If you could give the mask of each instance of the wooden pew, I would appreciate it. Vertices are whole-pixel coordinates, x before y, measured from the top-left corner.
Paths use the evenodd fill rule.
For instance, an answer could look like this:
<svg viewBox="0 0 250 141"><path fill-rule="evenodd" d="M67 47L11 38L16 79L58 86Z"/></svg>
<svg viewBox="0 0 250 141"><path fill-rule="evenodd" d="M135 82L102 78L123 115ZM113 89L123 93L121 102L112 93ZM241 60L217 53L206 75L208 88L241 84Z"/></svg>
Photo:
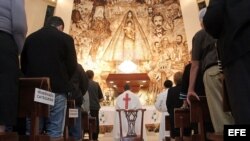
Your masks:
<svg viewBox="0 0 250 141"><path fill-rule="evenodd" d="M206 118L204 117L209 117L210 119L210 115L208 116L203 115L207 112L204 111L207 109L209 109L205 107L207 107L207 103L206 98L205 96L200 96L200 101L195 98L197 97L192 96L191 95L189 99L191 103L190 106L190 121L193 123L197 123L198 125L198 133L193 135L192 136L193 140L196 141L205 141L205 130L204 123ZM206 109L204 110L202 109Z"/></svg>
<svg viewBox="0 0 250 141"><path fill-rule="evenodd" d="M46 90L50 90L50 82L49 78L43 77L39 78L20 78L19 81L19 108L18 115L20 118L24 118L28 117L31 119L30 130L30 135L28 136L19 136L19 141L49 141L50 139L48 135L44 135L40 133L39 132L39 119L42 117L48 117L49 115L49 105L41 103L35 102L34 99L35 88L40 88Z"/></svg>
<svg viewBox="0 0 250 141"><path fill-rule="evenodd" d="M224 141L224 137L223 133L219 133L215 132L216 133L208 133L210 132L206 133L206 136L208 140L213 141Z"/></svg>
<svg viewBox="0 0 250 141"><path fill-rule="evenodd" d="M4 133L0 133L0 141L18 141L18 134L15 132L2 132Z"/></svg>
<svg viewBox="0 0 250 141"><path fill-rule="evenodd" d="M75 122L75 118L73 118L69 117L69 109L75 108L75 101L73 100L67 100L67 106L66 117L65 121L64 136L64 141L74 141L74 139L70 137L69 136L69 127L70 127L74 126Z"/></svg>
<svg viewBox="0 0 250 141"><path fill-rule="evenodd" d="M211 123L211 120L209 110L208 108L206 96L199 96L200 100L198 100L193 96L191 96L190 99L191 104L190 105L190 121L193 123L197 123L198 125L198 133L193 135L192 136L192 140L195 141L204 141L207 139L213 141L223 141L223 134L221 133L207 132L206 129L206 123Z"/></svg>
<svg viewBox="0 0 250 141"><path fill-rule="evenodd" d="M82 131L83 135L83 141L87 141L92 140L92 133L96 132L97 128L96 130L96 117L91 117L90 114L89 116L87 112L83 111L82 114L82 127L83 133ZM88 139L84 139L85 135L85 133L88 133L89 137Z"/></svg>
<svg viewBox="0 0 250 141"><path fill-rule="evenodd" d="M191 136L190 138L186 137L185 138L184 140L184 130L185 128L191 130L191 126L190 119L190 110L188 109L179 108L175 108L174 111L174 124L175 128L179 128L180 130L180 136L175 138L176 141L191 140ZM191 133L191 132L190 130L190 135Z"/></svg>

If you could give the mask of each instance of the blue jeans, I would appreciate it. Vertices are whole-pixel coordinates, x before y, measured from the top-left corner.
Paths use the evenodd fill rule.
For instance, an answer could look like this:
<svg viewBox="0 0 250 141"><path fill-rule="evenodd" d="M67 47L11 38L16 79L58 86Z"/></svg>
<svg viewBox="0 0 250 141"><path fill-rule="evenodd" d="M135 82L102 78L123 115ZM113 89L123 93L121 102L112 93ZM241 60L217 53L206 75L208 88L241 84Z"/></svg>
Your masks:
<svg viewBox="0 0 250 141"><path fill-rule="evenodd" d="M81 140L82 138L82 134L81 119L81 107L76 107L78 110L78 118L76 118L74 126L70 127L69 130L69 136L73 137L75 140Z"/></svg>
<svg viewBox="0 0 250 141"><path fill-rule="evenodd" d="M49 136L55 138L64 136L63 135L63 133L65 124L65 120L67 104L67 99L65 94L56 94L55 101L55 102L54 106L51 106L50 109L50 114L48 119L46 123L47 129L46 131Z"/></svg>
<svg viewBox="0 0 250 141"><path fill-rule="evenodd" d="M67 100L65 95L63 94L56 94L55 98L55 102L54 106L50 106L50 113L48 118L47 119L43 118L40 118L39 124L40 128L39 127L40 132L43 132L44 127L43 126L46 120L46 130L45 132L51 137L55 137L53 138L60 137L63 135L63 134L65 122L66 111L67 103L66 105ZM26 121L26 135L30 135L30 118L27 118Z"/></svg>

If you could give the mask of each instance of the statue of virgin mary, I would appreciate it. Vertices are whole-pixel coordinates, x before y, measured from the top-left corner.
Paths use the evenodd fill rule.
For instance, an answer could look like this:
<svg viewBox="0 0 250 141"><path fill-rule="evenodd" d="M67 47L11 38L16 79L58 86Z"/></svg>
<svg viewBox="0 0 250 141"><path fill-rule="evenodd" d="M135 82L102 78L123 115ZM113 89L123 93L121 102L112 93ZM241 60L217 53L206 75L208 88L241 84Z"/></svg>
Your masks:
<svg viewBox="0 0 250 141"><path fill-rule="evenodd" d="M121 23L113 36L104 52L103 57L104 60L109 61L123 61L127 60L136 61L148 60L151 59L151 50L147 39L144 32L133 11L129 10L125 15Z"/></svg>

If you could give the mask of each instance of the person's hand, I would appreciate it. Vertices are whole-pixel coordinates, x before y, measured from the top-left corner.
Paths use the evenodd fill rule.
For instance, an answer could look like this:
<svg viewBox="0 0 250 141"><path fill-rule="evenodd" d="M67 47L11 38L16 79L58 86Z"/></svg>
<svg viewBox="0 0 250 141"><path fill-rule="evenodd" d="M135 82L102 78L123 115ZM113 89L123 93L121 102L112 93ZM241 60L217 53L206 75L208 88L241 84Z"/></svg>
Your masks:
<svg viewBox="0 0 250 141"><path fill-rule="evenodd" d="M188 104L186 99L185 101L184 99L183 104L181 107L183 109L187 109L188 108Z"/></svg>
<svg viewBox="0 0 250 141"><path fill-rule="evenodd" d="M187 93L187 102L190 106L191 103L189 99L191 97L189 96L194 96L195 97L199 100L200 100L198 95L193 91L191 91Z"/></svg>

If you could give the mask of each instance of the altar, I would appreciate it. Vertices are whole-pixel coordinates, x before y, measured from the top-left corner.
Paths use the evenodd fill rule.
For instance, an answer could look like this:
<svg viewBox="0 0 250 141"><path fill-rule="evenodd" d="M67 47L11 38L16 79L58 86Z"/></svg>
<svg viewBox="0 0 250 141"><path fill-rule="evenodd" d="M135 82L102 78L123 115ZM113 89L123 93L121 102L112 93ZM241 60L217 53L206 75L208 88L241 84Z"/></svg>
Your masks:
<svg viewBox="0 0 250 141"><path fill-rule="evenodd" d="M99 116L100 132L111 132L113 128L114 122L115 112L115 107L111 106L102 106L99 112ZM147 127L148 127L148 130L152 130L150 129L149 128L155 128L159 125L162 113L156 110L157 109L153 106L155 105L146 105L141 108L145 108L146 110L144 114L144 122L146 126Z"/></svg>

